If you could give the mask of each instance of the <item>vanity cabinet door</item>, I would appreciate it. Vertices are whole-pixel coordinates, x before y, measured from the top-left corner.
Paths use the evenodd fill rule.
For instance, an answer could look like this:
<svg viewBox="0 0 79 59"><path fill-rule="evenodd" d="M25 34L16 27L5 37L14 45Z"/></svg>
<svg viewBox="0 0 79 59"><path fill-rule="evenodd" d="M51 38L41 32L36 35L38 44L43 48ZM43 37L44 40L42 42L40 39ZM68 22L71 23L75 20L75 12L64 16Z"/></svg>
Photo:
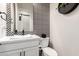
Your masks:
<svg viewBox="0 0 79 59"><path fill-rule="evenodd" d="M33 48L29 48L23 49L24 56L39 56L39 48L37 47L31 47Z"/></svg>
<svg viewBox="0 0 79 59"><path fill-rule="evenodd" d="M0 56L21 56L22 52L21 54L21 51L17 50L13 51L11 51L0 53Z"/></svg>

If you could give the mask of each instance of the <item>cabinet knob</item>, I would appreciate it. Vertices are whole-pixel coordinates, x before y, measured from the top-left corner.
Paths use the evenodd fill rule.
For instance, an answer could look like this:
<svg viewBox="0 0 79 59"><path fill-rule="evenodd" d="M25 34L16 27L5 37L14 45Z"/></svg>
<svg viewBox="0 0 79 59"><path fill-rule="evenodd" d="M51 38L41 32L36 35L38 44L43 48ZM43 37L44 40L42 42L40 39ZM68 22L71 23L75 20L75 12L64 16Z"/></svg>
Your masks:
<svg viewBox="0 0 79 59"><path fill-rule="evenodd" d="M0 45L2 45L1 42Z"/></svg>
<svg viewBox="0 0 79 59"><path fill-rule="evenodd" d="M24 57L25 55L25 50L24 52Z"/></svg>
<svg viewBox="0 0 79 59"><path fill-rule="evenodd" d="M21 57L21 53L20 51L20 55Z"/></svg>

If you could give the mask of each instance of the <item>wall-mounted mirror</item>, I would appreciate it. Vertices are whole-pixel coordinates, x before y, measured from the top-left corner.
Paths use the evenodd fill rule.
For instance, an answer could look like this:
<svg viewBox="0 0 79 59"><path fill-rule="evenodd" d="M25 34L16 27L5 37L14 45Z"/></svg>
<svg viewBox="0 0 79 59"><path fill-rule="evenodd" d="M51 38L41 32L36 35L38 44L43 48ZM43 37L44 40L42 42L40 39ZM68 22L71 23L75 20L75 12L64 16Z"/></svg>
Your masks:
<svg viewBox="0 0 79 59"><path fill-rule="evenodd" d="M13 31L16 35L16 32L33 32L33 4L31 3L13 3L15 4L11 4L11 16L12 20L11 23L12 21L11 26L11 31Z"/></svg>

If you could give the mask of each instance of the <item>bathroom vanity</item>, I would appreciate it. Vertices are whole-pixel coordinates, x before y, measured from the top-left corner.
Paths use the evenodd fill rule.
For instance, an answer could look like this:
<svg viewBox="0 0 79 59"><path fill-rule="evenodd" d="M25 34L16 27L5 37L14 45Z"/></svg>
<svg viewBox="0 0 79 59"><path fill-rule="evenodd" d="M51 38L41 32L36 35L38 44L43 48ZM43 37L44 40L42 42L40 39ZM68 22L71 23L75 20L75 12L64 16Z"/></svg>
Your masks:
<svg viewBox="0 0 79 59"><path fill-rule="evenodd" d="M14 37L10 36L10 37L5 37L5 38L3 38L0 40L0 56L39 56L39 44L40 44L40 37L38 37L34 35L34 36L32 35L32 36L27 35L27 36L13 36ZM35 36L35 37L34 37Z"/></svg>

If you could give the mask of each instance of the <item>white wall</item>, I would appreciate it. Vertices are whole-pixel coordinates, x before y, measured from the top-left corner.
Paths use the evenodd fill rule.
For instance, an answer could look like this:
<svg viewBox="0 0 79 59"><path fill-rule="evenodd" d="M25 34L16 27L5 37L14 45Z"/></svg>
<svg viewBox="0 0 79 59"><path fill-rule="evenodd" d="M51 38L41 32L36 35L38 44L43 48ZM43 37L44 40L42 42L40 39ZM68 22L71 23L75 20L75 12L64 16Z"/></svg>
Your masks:
<svg viewBox="0 0 79 59"><path fill-rule="evenodd" d="M60 56L61 55L78 55L79 57L79 6L72 12L70 14L64 15L60 14L57 9L58 4L50 4L50 38L53 45L53 46Z"/></svg>
<svg viewBox="0 0 79 59"><path fill-rule="evenodd" d="M4 38L2 37L6 36L6 21L4 21L3 18L2 20L0 16L0 38ZM6 4L2 3L2 5L0 2L0 12L5 12L6 14ZM4 18L6 19L6 16L4 14L3 17ZM1 17L1 13L0 15Z"/></svg>

